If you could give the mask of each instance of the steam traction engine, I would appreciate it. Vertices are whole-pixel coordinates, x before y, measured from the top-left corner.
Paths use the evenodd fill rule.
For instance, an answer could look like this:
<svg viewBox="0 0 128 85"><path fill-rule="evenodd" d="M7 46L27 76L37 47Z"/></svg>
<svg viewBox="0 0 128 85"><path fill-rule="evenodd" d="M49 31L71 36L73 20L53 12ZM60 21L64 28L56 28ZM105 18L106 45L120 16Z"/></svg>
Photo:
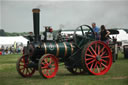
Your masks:
<svg viewBox="0 0 128 85"><path fill-rule="evenodd" d="M41 75L45 78L51 78L55 76L58 70L58 61L60 61L64 62L65 66L66 66L67 70L74 74L83 74L87 73L95 75L102 75L108 72L112 64L112 54L110 48L104 43L100 41L94 41L95 39L94 33L91 27L87 25L82 25L78 27L77 28L74 32L73 39L68 41L62 40L56 39L58 40L52 39L48 39L49 36L52 36L52 30L50 27L46 27L46 29L44 34L44 38L42 41L39 32L39 15L40 9L32 9L33 13L34 29L34 40L29 41L26 48L24 50L23 56L19 58L19 59L17 62L17 70L19 74L23 77L31 77L37 69L39 71L40 75Z"/></svg>

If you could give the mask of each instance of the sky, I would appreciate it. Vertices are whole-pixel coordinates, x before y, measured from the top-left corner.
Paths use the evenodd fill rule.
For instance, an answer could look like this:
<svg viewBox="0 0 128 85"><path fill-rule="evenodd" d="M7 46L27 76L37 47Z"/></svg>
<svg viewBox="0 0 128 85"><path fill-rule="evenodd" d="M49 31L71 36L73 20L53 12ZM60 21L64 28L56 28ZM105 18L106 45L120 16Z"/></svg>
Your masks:
<svg viewBox="0 0 128 85"><path fill-rule="evenodd" d="M128 1L126 0L97 0L99 1L93 0L61 0L57 1L53 0L12 0L0 0L0 29L4 29L7 32L28 32L33 31L33 20L32 9L35 8L40 8L40 30L42 31L44 30L44 26L50 26L54 29L60 29L60 26L63 26L63 29L75 29L79 26L83 24L91 25L92 22L96 22L97 26L99 27L104 24L106 27L107 28L116 28L114 27L123 28L127 28L128 30L128 10L127 12L128 6Z"/></svg>

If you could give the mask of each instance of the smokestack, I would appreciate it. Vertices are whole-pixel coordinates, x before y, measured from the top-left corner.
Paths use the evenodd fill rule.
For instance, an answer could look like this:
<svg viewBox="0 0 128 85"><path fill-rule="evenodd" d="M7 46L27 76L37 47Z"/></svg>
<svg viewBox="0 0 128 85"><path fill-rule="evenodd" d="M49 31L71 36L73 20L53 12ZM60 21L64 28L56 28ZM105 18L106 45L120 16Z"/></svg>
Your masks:
<svg viewBox="0 0 128 85"><path fill-rule="evenodd" d="M39 8L35 8L32 10L33 14L33 20L34 30L34 34L35 40L36 42L40 41L40 36L39 33L40 32L39 28L40 30L39 25L40 13L40 9Z"/></svg>

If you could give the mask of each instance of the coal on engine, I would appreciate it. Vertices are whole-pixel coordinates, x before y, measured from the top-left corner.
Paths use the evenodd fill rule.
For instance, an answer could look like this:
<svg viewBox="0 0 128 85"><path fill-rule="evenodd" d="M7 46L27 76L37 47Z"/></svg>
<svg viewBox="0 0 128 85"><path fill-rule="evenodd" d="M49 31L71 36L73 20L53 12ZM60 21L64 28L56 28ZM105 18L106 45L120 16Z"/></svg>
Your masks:
<svg viewBox="0 0 128 85"><path fill-rule="evenodd" d="M87 25L82 25L76 28L75 32L74 30L73 40L66 41L62 38L60 34L58 32L58 37L60 37L56 40L55 40L52 33L53 31L54 30L50 27L49 26L45 27L44 38L43 40L41 39L39 27L39 21L40 9L34 9L32 10L33 14L34 34L34 39L30 40L27 45L28 46L24 48L24 53L22 57L21 56L17 62L17 70L19 74L23 77L30 77L34 74L37 69L41 75L45 78L53 78L56 74L58 70L58 62L64 62L65 66L66 66L67 70L74 74L85 74L87 73L95 75L102 75L108 72L112 64L112 54L110 49L108 46L108 45L101 41L95 41L95 36L93 31L91 27Z"/></svg>

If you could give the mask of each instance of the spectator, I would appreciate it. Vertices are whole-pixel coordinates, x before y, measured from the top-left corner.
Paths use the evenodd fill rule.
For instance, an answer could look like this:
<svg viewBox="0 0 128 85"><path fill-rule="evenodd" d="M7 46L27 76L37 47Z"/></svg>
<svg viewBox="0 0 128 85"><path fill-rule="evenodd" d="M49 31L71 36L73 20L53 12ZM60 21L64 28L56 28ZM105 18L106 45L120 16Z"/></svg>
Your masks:
<svg viewBox="0 0 128 85"><path fill-rule="evenodd" d="M101 25L101 29L100 27L101 30L100 35L101 39L100 37L101 41L103 41L108 44L108 41L110 37L109 36L110 32L107 30L106 29L104 25Z"/></svg>
<svg viewBox="0 0 128 85"><path fill-rule="evenodd" d="M12 54L13 53L12 46L10 46L10 54Z"/></svg>
<svg viewBox="0 0 128 85"><path fill-rule="evenodd" d="M92 26L95 36L96 40L99 40L99 28L97 27L95 21L94 23L93 21Z"/></svg>
<svg viewBox="0 0 128 85"><path fill-rule="evenodd" d="M5 55L5 49L3 45L1 46L2 54L3 55Z"/></svg>
<svg viewBox="0 0 128 85"><path fill-rule="evenodd" d="M8 48L7 46L5 50L6 54L8 54Z"/></svg>

